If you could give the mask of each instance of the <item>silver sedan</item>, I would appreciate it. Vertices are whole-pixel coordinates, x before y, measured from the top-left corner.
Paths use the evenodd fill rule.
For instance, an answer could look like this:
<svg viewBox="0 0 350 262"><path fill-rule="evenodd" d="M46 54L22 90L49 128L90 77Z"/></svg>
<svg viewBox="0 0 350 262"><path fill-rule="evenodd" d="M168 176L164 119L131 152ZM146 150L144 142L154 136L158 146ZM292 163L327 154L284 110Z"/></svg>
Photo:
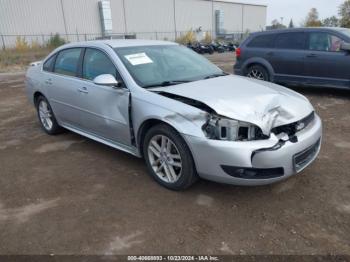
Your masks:
<svg viewBox="0 0 350 262"><path fill-rule="evenodd" d="M283 180L303 170L317 157L321 146L322 128L321 121L310 103L304 96L283 87L270 83L226 74L203 57L183 46L168 42L136 40L116 40L112 41L93 41L65 45L55 50L42 62L34 62L28 70L26 77L26 87L28 98L37 109L38 117L44 131L51 135L59 134L64 128L136 156L144 158L150 175L160 184L170 189L179 190L189 187L200 177L219 182L237 185L263 185Z"/></svg>

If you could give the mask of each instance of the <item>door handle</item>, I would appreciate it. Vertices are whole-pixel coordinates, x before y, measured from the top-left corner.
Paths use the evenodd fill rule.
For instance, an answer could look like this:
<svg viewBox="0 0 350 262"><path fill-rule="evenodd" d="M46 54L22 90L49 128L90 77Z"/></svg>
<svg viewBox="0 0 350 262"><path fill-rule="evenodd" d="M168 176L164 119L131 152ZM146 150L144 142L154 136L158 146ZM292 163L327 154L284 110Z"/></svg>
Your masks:
<svg viewBox="0 0 350 262"><path fill-rule="evenodd" d="M314 58L318 56L315 54L308 54L307 57L310 58Z"/></svg>
<svg viewBox="0 0 350 262"><path fill-rule="evenodd" d="M88 91L86 87L82 87L78 89L78 92L87 94L88 92Z"/></svg>

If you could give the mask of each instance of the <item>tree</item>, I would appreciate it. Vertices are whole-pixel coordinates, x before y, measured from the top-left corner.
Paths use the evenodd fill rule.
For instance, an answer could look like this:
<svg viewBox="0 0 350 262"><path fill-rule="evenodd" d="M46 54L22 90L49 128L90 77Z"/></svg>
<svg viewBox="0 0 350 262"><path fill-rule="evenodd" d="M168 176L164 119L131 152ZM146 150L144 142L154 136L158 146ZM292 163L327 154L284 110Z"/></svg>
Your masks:
<svg viewBox="0 0 350 262"><path fill-rule="evenodd" d="M340 21L339 25L342 27L345 27L350 28L350 0L346 0L341 6L340 4L339 11Z"/></svg>
<svg viewBox="0 0 350 262"><path fill-rule="evenodd" d="M326 27L338 27L340 23L339 19L335 16L333 16L328 18L327 18L322 21L322 25Z"/></svg>
<svg viewBox="0 0 350 262"><path fill-rule="evenodd" d="M294 26L293 19L291 19L289 24L289 28L294 28Z"/></svg>
<svg viewBox="0 0 350 262"><path fill-rule="evenodd" d="M305 20L304 26L309 27L318 27L322 25L321 21L319 19L319 14L316 8L312 8L309 12Z"/></svg>
<svg viewBox="0 0 350 262"><path fill-rule="evenodd" d="M210 33L208 31L207 33L206 31L205 36L203 40L203 42L208 44L212 43L212 37Z"/></svg>
<svg viewBox="0 0 350 262"><path fill-rule="evenodd" d="M275 18L272 22L272 25L268 27L270 28L268 29L282 29L286 28L286 26L282 24L276 19Z"/></svg>

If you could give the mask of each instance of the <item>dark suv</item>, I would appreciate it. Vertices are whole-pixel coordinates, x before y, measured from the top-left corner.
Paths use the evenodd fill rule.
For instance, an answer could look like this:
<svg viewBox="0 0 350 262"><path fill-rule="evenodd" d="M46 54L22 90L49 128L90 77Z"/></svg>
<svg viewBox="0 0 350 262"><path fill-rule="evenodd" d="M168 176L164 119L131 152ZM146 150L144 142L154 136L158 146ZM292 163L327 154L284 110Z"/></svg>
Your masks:
<svg viewBox="0 0 350 262"><path fill-rule="evenodd" d="M240 46L236 51L237 61L234 67L235 74L242 75L262 80L286 84L293 84L350 88L350 29L342 28L299 28L297 29L277 30L254 33L249 36Z"/></svg>

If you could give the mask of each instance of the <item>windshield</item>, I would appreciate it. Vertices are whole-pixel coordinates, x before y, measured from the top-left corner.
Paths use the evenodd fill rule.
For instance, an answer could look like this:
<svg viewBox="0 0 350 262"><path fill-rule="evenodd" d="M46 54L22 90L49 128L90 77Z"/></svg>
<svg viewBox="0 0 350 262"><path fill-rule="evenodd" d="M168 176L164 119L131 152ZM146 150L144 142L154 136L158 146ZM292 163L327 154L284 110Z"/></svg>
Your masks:
<svg viewBox="0 0 350 262"><path fill-rule="evenodd" d="M224 75L223 71L211 63L205 58L186 47L175 45L160 45L158 46L140 46L132 47L116 48L115 51L118 55L136 82L142 87L164 86L194 81L217 76Z"/></svg>
<svg viewBox="0 0 350 262"><path fill-rule="evenodd" d="M339 31L349 37L350 37L350 29L343 29L339 30Z"/></svg>

